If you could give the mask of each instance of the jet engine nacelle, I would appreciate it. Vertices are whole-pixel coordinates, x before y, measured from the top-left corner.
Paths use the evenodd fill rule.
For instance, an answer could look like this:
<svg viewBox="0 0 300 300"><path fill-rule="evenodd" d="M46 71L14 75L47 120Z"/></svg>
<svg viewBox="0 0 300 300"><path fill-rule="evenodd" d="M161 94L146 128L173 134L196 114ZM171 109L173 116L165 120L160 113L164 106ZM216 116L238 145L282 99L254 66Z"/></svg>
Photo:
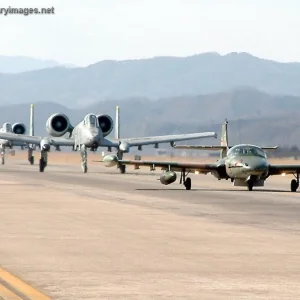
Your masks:
<svg viewBox="0 0 300 300"><path fill-rule="evenodd" d="M168 185L176 181L177 177L176 173L173 171L168 171L160 175L160 182L164 185Z"/></svg>
<svg viewBox="0 0 300 300"><path fill-rule="evenodd" d="M65 133L70 132L72 131L74 127L71 124L68 117L65 114L61 113L57 113L52 115L48 118L48 119L46 123L46 129L49 134L54 137L60 137L64 135Z"/></svg>
<svg viewBox="0 0 300 300"><path fill-rule="evenodd" d="M16 134L25 134L26 132L26 126L22 123L14 123L12 126L12 132Z"/></svg>
<svg viewBox="0 0 300 300"><path fill-rule="evenodd" d="M99 124L99 125L103 133L104 138L105 137L110 134L113 129L114 123L112 119L109 115L99 115L97 116Z"/></svg>

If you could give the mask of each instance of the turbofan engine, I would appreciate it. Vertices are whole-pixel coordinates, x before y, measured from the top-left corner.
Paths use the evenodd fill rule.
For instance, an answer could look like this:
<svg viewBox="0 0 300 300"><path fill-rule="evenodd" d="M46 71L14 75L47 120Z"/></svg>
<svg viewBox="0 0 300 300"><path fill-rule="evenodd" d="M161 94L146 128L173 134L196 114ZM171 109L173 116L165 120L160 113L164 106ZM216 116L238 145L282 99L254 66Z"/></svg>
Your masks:
<svg viewBox="0 0 300 300"><path fill-rule="evenodd" d="M109 115L99 115L97 116L99 124L99 125L103 133L104 138L105 137L110 134L113 129L114 123L112 119Z"/></svg>
<svg viewBox="0 0 300 300"><path fill-rule="evenodd" d="M48 119L46 123L46 129L49 134L54 137L60 137L64 135L65 133L70 132L73 130L73 127L70 122L68 117L64 114L60 113L56 113L56 114L51 115Z"/></svg>
<svg viewBox="0 0 300 300"><path fill-rule="evenodd" d="M22 123L14 123L12 126L12 132L15 134L22 134L22 135L26 133L26 126Z"/></svg>

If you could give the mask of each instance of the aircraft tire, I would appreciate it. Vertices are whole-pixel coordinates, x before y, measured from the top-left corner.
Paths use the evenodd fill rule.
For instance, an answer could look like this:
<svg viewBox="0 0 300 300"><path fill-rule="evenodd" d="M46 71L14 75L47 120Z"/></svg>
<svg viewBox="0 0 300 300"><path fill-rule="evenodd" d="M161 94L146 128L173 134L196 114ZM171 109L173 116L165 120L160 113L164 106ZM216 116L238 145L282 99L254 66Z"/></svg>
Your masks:
<svg viewBox="0 0 300 300"><path fill-rule="evenodd" d="M120 172L121 174L125 174L126 172L126 166L125 165L121 165L119 166Z"/></svg>
<svg viewBox="0 0 300 300"><path fill-rule="evenodd" d="M298 184L296 179L292 179L294 180L291 180L291 186L290 184L291 190L291 192L296 192L298 188L299 185Z"/></svg>
<svg viewBox="0 0 300 300"><path fill-rule="evenodd" d="M29 160L30 164L33 165L34 163L34 156L31 156Z"/></svg>
<svg viewBox="0 0 300 300"><path fill-rule="evenodd" d="M42 159L40 159L39 164L39 170L40 172L44 172L45 166L44 160Z"/></svg>
<svg viewBox="0 0 300 300"><path fill-rule="evenodd" d="M253 181L249 180L247 183L248 191L252 191L253 189Z"/></svg>
<svg viewBox="0 0 300 300"><path fill-rule="evenodd" d="M88 171L87 165L83 163L82 166L83 173L87 173L87 169Z"/></svg>
<svg viewBox="0 0 300 300"><path fill-rule="evenodd" d="M189 177L187 178L186 179L184 184L186 189L187 190L191 190L191 178Z"/></svg>

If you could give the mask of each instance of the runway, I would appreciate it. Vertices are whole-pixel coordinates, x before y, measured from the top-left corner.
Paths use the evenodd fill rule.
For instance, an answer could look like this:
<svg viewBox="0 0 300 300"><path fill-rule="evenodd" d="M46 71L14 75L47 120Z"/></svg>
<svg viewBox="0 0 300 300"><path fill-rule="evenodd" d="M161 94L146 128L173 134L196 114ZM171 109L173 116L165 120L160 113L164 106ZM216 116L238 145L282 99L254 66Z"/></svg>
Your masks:
<svg viewBox="0 0 300 300"><path fill-rule="evenodd" d="M40 293L44 299L300 299L299 281L300 245L300 194L289 192L290 178L280 177L271 178L263 188L258 188L250 192L242 188L232 187L230 181L219 181L210 175L192 175L192 191L187 191L177 182L168 186L162 186L158 180L160 171L150 174L147 168L134 172L129 166L127 174L122 175L114 168L106 168L101 165L91 165L87 174L82 174L79 165L49 165L44 173L38 173L38 165L30 166L25 162L8 161L6 166L0 166L0 186L1 190L0 215L0 297L5 299L1 284L21 299L39 299L38 296L26 296L26 287L16 287L14 282L8 283L4 271L8 272L32 288L32 293Z"/></svg>

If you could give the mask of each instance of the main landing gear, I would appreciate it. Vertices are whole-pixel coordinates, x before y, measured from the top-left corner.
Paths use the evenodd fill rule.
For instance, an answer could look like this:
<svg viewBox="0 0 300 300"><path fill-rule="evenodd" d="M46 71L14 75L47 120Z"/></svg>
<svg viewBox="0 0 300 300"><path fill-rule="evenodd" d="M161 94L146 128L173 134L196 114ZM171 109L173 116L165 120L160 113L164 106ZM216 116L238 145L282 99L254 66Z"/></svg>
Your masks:
<svg viewBox="0 0 300 300"><path fill-rule="evenodd" d="M290 189L291 187L291 192L296 192L299 186L299 173L297 173L295 177L296 179L291 180Z"/></svg>
<svg viewBox="0 0 300 300"><path fill-rule="evenodd" d="M40 172L44 172L45 167L46 169L48 157L48 152L44 150L43 151L42 149L40 158L39 163L39 170Z"/></svg>
<svg viewBox="0 0 300 300"><path fill-rule="evenodd" d="M1 164L4 165L5 163L5 146L3 145L0 146L1 156Z"/></svg>
<svg viewBox="0 0 300 300"><path fill-rule="evenodd" d="M28 153L28 160L31 165L35 164L34 163L33 149L30 147L29 146Z"/></svg>
<svg viewBox="0 0 300 300"><path fill-rule="evenodd" d="M82 161L81 166L82 164L82 169L84 173L87 173L88 168L87 165L87 149L85 145L81 145L80 148Z"/></svg>
<svg viewBox="0 0 300 300"><path fill-rule="evenodd" d="M119 168L121 174L125 174L126 172L126 165L123 165L119 163L117 164L117 168ZM117 156L118 160L122 160L123 156L123 152L122 151L118 151L117 154Z"/></svg>
<svg viewBox="0 0 300 300"><path fill-rule="evenodd" d="M181 171L180 184L184 183L182 184L185 186L186 190L191 190L191 184L192 186L191 179L192 178L188 177L187 178L185 177L189 174L189 170L186 174L185 169L184 169Z"/></svg>

